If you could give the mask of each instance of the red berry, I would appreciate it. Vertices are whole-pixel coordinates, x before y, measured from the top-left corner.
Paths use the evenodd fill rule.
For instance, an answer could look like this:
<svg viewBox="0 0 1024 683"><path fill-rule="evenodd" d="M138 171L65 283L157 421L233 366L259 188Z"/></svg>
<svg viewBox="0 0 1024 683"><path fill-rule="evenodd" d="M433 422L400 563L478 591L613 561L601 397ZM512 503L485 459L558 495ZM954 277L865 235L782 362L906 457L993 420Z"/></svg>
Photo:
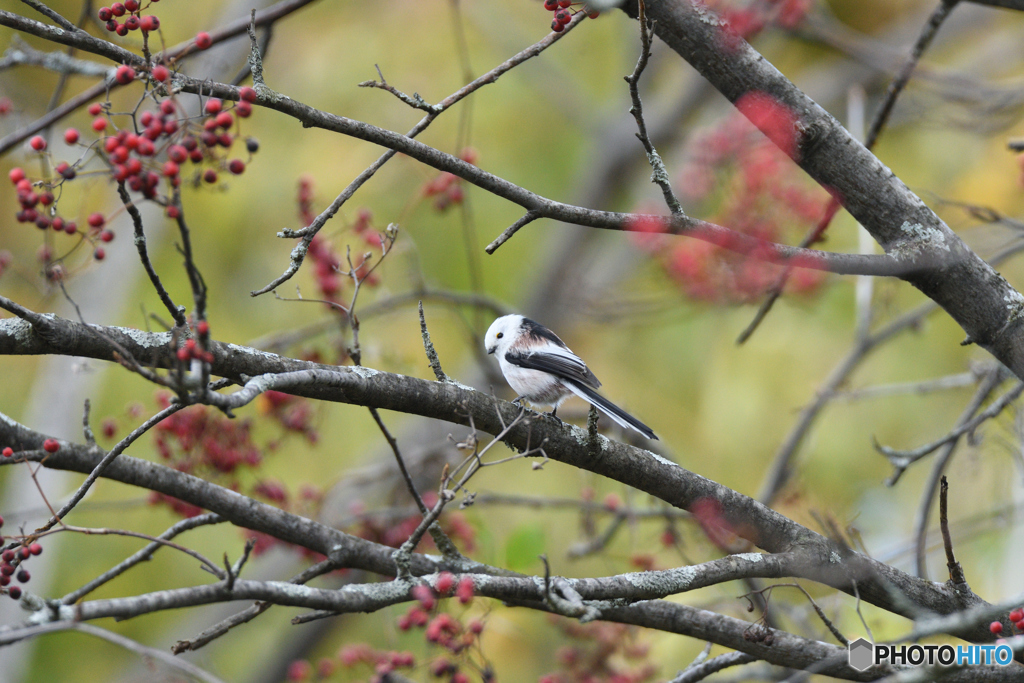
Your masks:
<svg viewBox="0 0 1024 683"><path fill-rule="evenodd" d="M210 98L205 104L204 109L206 113L211 115L219 113L222 109L223 104L221 100L217 98Z"/></svg>
<svg viewBox="0 0 1024 683"><path fill-rule="evenodd" d="M136 30L140 27L141 23L139 18L134 15L130 15L125 21L124 25L128 30L132 31Z"/></svg>
<svg viewBox="0 0 1024 683"><path fill-rule="evenodd" d="M118 17L122 16L126 13L126 9L123 3L119 2L114 2L110 8L113 16Z"/></svg>
<svg viewBox="0 0 1024 683"><path fill-rule="evenodd" d="M12 457L14 452L12 448L8 446L3 449L2 453L3 457Z"/></svg>
<svg viewBox="0 0 1024 683"><path fill-rule="evenodd" d="M1024 617L1024 609L1019 608L1014 610L1009 613L1009 617L1010 621L1015 622L1021 621Z"/></svg>
<svg viewBox="0 0 1024 683"><path fill-rule="evenodd" d="M559 5L558 0L545 0L544 5L545 10L549 11L553 11L557 10Z"/></svg>
<svg viewBox="0 0 1024 683"><path fill-rule="evenodd" d="M231 173L237 175L241 175L245 169L245 165L243 161L239 159L234 159L230 161L228 168Z"/></svg>
<svg viewBox="0 0 1024 683"><path fill-rule="evenodd" d="M106 129L107 125L107 120L101 116L95 118L92 122L91 126L96 132L100 132Z"/></svg>
<svg viewBox="0 0 1024 683"><path fill-rule="evenodd" d="M17 185L18 183L26 178L25 172L19 167L17 167L12 169L9 173L9 178L13 184Z"/></svg>
<svg viewBox="0 0 1024 683"><path fill-rule="evenodd" d="M41 544L37 543L31 543L28 547L31 554L37 556L41 554L43 550Z"/></svg>
<svg viewBox="0 0 1024 683"><path fill-rule="evenodd" d="M178 163L171 161L167 161L163 166L162 172L164 176L169 177L173 177L178 175L180 170Z"/></svg>
<svg viewBox="0 0 1024 683"><path fill-rule="evenodd" d="M60 446L59 442L55 439L49 438L43 442L43 449L49 453L53 453L59 450Z"/></svg>
<svg viewBox="0 0 1024 683"><path fill-rule="evenodd" d="M132 67L125 65L121 65L116 69L115 76L115 80L122 85L127 85L133 81L135 77L135 72Z"/></svg>
<svg viewBox="0 0 1024 683"><path fill-rule="evenodd" d="M100 240L108 243L113 240L115 235L112 231L108 230L103 230L99 235Z"/></svg>
<svg viewBox="0 0 1024 683"><path fill-rule="evenodd" d="M141 161L137 158L132 158L127 161L126 168L128 175L134 176L141 172L142 168Z"/></svg>
<svg viewBox="0 0 1024 683"><path fill-rule="evenodd" d="M167 155L170 160L177 163L182 163L187 159L188 151L181 145L172 145L168 148Z"/></svg>
<svg viewBox="0 0 1024 683"><path fill-rule="evenodd" d="M189 350L185 347L182 347L177 350L176 354L177 358L181 361L187 361L190 356Z"/></svg>
<svg viewBox="0 0 1024 683"><path fill-rule="evenodd" d="M205 320L201 320L197 325L197 331L200 336L204 337L208 335L209 331L209 323Z"/></svg>
<svg viewBox="0 0 1024 683"><path fill-rule="evenodd" d="M121 24L116 27L116 31L117 35L122 36L126 36L129 31L129 27L125 24Z"/></svg>
<svg viewBox="0 0 1024 683"><path fill-rule="evenodd" d="M173 219L177 219L180 215L180 208L175 205L171 205L166 208L166 213L167 217Z"/></svg>
<svg viewBox="0 0 1024 683"><path fill-rule="evenodd" d="M562 32L565 26L556 19L551 22L551 28L553 32Z"/></svg>
<svg viewBox="0 0 1024 683"><path fill-rule="evenodd" d="M204 181L211 184L217 182L217 174L215 170L211 169L207 169L204 173L203 178Z"/></svg>
<svg viewBox="0 0 1024 683"><path fill-rule="evenodd" d="M66 224L63 229L66 234L73 235L77 233L77 224L73 221Z"/></svg>
<svg viewBox="0 0 1024 683"><path fill-rule="evenodd" d="M129 12L136 12L139 8L139 0L124 0L124 5L125 9Z"/></svg>
<svg viewBox="0 0 1024 683"><path fill-rule="evenodd" d="M17 586L12 586L8 589L8 593L11 598L17 600L21 598L22 592L21 588Z"/></svg>
<svg viewBox="0 0 1024 683"><path fill-rule="evenodd" d="M442 595L448 595L451 591L455 584L454 578L452 574L448 572L441 572L435 584L437 592Z"/></svg>
<svg viewBox="0 0 1024 683"><path fill-rule="evenodd" d="M560 8L567 8L571 6L572 2L572 0L559 0L558 4Z"/></svg>
<svg viewBox="0 0 1024 683"><path fill-rule="evenodd" d="M99 228L103 226L105 222L105 219L102 213L96 212L88 216L87 221L90 227L95 228Z"/></svg>
<svg viewBox="0 0 1024 683"><path fill-rule="evenodd" d="M147 137L140 140L137 149L138 154L142 156L152 156L155 152L155 147L152 142Z"/></svg>
<svg viewBox="0 0 1024 683"><path fill-rule="evenodd" d="M98 261L102 261L105 257L105 250L101 247L95 249L94 254L94 259Z"/></svg>
<svg viewBox="0 0 1024 683"><path fill-rule="evenodd" d="M110 32L114 32L118 30L119 26L118 22L114 19L110 19L110 20L106 22L105 26L106 30Z"/></svg>
<svg viewBox="0 0 1024 683"><path fill-rule="evenodd" d="M990 632L996 635L1000 634L1003 630L1003 626L1001 622L997 621L993 621L989 626Z"/></svg>
<svg viewBox="0 0 1024 683"><path fill-rule="evenodd" d="M21 569L17 574L17 578L20 583L27 583L31 577L29 572L25 569ZM25 554L28 555L27 548Z"/></svg>
<svg viewBox="0 0 1024 683"><path fill-rule="evenodd" d="M472 578L468 576L464 576L459 582L455 592L461 604L469 603L474 597L474 583Z"/></svg>
<svg viewBox="0 0 1024 683"><path fill-rule="evenodd" d="M40 152L46 149L47 145L46 141L42 136L36 135L30 139L29 143L32 149L38 152Z"/></svg>
<svg viewBox="0 0 1024 683"><path fill-rule="evenodd" d="M210 36L207 32L199 32L196 36L195 40L196 44L199 49L205 49L209 48L212 44L212 40Z"/></svg>
<svg viewBox="0 0 1024 683"><path fill-rule="evenodd" d="M234 118L230 112L223 111L216 115L215 121L218 127L225 128L230 128L234 122Z"/></svg>
<svg viewBox="0 0 1024 683"><path fill-rule="evenodd" d="M153 79L160 82L165 82L169 78L170 72L164 65L158 65L152 68L151 74Z"/></svg>
<svg viewBox="0 0 1024 683"><path fill-rule="evenodd" d="M141 30L145 32L151 32L159 29L160 23L158 17L154 15L148 15L141 18L140 25Z"/></svg>
<svg viewBox="0 0 1024 683"><path fill-rule="evenodd" d="M76 175L76 169L65 161L58 163L55 169L62 177L69 180L74 178Z"/></svg>
<svg viewBox="0 0 1024 683"><path fill-rule="evenodd" d="M251 115L252 111L252 105L245 101L239 101L236 105L234 111L237 116L243 118L247 118Z"/></svg>
<svg viewBox="0 0 1024 683"><path fill-rule="evenodd" d="M257 94L255 90L250 87L246 86L240 88L239 91L240 100L246 102L253 103L257 101Z"/></svg>
<svg viewBox="0 0 1024 683"><path fill-rule="evenodd" d="M111 20L113 16L112 10L108 7L102 7L98 10L97 15L100 21L105 23Z"/></svg>
<svg viewBox="0 0 1024 683"><path fill-rule="evenodd" d="M68 128L64 133L64 138L66 143L70 145L77 143L79 139L79 132L74 128Z"/></svg>

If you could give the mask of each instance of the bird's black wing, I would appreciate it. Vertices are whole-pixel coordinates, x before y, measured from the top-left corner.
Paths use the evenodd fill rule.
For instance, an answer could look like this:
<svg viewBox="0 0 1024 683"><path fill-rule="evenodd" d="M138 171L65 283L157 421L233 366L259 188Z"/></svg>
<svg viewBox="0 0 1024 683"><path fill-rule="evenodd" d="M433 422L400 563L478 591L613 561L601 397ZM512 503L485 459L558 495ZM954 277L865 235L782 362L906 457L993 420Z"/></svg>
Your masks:
<svg viewBox="0 0 1024 683"><path fill-rule="evenodd" d="M523 352L511 350L505 353L505 358L508 362L521 367L546 372L560 378L572 381L595 389L601 386L600 382L581 359L566 349L558 353L544 352Z"/></svg>

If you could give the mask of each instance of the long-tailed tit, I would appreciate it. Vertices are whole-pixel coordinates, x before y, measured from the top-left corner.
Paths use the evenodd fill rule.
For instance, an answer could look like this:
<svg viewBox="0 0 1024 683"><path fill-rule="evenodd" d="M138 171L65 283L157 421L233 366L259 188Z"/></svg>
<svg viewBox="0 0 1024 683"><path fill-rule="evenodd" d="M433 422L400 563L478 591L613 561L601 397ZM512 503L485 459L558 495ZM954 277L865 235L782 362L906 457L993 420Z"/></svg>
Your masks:
<svg viewBox="0 0 1024 683"><path fill-rule="evenodd" d="M650 439L658 439L650 428L596 392L601 383L580 358L571 352L558 336L546 327L521 315L506 315L495 320L485 335L485 347L488 354L496 354L504 377L519 397L515 400L526 399L533 405L553 405L552 415L565 399L575 394L597 407L621 426L635 430Z"/></svg>

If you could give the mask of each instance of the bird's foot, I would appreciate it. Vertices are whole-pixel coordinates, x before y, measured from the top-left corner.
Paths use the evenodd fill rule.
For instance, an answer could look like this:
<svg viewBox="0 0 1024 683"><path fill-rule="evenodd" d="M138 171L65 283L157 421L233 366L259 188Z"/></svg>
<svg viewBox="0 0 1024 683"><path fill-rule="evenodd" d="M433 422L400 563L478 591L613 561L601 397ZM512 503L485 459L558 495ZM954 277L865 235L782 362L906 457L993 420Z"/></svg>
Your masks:
<svg viewBox="0 0 1024 683"><path fill-rule="evenodd" d="M566 425L565 421L564 421L556 415L557 406L551 410L548 415L553 418L561 425Z"/></svg>

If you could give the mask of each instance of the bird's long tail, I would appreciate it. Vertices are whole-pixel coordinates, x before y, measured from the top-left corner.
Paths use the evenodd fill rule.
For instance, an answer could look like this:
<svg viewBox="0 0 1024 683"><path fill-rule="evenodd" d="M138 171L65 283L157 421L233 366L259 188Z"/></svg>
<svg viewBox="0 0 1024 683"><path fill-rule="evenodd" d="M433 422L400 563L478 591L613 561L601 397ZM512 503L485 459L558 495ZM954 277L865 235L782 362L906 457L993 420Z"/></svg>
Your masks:
<svg viewBox="0 0 1024 683"><path fill-rule="evenodd" d="M605 413L614 421L621 426L635 430L649 439L657 440L658 438L650 428L596 392L592 388L563 380L566 386L579 396L595 406Z"/></svg>

